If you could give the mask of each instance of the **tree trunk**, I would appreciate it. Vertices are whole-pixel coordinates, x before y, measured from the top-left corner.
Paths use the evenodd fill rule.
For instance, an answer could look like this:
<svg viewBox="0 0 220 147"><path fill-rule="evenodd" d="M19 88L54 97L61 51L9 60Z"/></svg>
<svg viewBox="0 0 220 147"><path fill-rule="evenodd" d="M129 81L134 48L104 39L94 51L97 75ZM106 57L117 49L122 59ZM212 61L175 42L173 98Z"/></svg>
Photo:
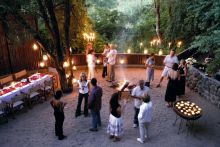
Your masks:
<svg viewBox="0 0 220 147"><path fill-rule="evenodd" d="M155 5L156 19L156 33L158 38L162 43L162 34L160 28L161 30L160 23L161 23L160 16L160 0L156 0L154 1Z"/></svg>
<svg viewBox="0 0 220 147"><path fill-rule="evenodd" d="M65 0L64 4L65 4L64 16L65 18L64 26L65 34L65 41L67 52L67 59L69 63L70 66L69 67L67 70L70 72L69 85L70 86L72 87L72 81L73 75L72 68L72 64L71 60L72 60L71 56L70 47L70 31L69 33L70 27L70 9L71 11L70 6L70 0Z"/></svg>
<svg viewBox="0 0 220 147"><path fill-rule="evenodd" d="M68 83L69 83L67 78L66 77L65 69L61 69L61 71L59 68L58 72L60 79L61 88L64 93L67 93L72 91L72 87L70 87Z"/></svg>

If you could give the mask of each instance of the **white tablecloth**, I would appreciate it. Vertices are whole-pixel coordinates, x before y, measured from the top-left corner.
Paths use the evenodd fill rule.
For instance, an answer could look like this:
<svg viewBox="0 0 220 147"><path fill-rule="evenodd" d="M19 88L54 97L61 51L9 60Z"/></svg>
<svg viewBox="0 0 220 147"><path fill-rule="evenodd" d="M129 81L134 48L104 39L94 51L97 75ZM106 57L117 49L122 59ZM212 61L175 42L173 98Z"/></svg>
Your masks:
<svg viewBox="0 0 220 147"><path fill-rule="evenodd" d="M19 88L17 88L14 90L10 92L0 96L0 104L2 101L9 102L10 102L12 98L20 94L22 93L20 92L27 93L28 93L31 88L34 87L39 86L43 86L45 81L47 81L51 80L51 76L49 75L44 75L44 76L36 80L31 80L30 83L29 83L26 85ZM35 75L31 75L34 76L39 75L37 74L33 74Z"/></svg>

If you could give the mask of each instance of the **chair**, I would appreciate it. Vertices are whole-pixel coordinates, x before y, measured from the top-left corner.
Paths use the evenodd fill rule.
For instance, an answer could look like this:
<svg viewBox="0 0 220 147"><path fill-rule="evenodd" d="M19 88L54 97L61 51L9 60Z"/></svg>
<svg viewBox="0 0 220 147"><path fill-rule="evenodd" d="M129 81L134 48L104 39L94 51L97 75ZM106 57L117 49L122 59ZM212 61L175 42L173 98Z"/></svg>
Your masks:
<svg viewBox="0 0 220 147"><path fill-rule="evenodd" d="M15 118L15 113L23 109L27 110L26 109L25 101L24 98L25 100L25 95L24 94L20 94L18 95L17 95L11 99L10 110L10 111L12 114L13 118Z"/></svg>
<svg viewBox="0 0 220 147"><path fill-rule="evenodd" d="M9 83L13 81L13 76L11 75L8 76L1 79L0 80L0 84L3 85Z"/></svg>
<svg viewBox="0 0 220 147"><path fill-rule="evenodd" d="M26 70L23 70L14 74L15 79L18 80L22 78L29 76L28 75Z"/></svg>
<svg viewBox="0 0 220 147"><path fill-rule="evenodd" d="M39 86L35 86L31 88L30 88L28 93L26 93L27 100L27 104L28 102L30 109L34 103L42 102L41 95L41 94L42 93L38 92L40 88Z"/></svg>
<svg viewBox="0 0 220 147"><path fill-rule="evenodd" d="M1 123L3 121L4 122L8 122L8 120L6 110L6 105L5 107L4 103L0 102L0 113Z"/></svg>
<svg viewBox="0 0 220 147"><path fill-rule="evenodd" d="M53 84L53 80L52 77L49 81L45 81L44 84L44 85L41 89L43 92L44 98L45 96L45 100L46 102L47 98L50 94L54 94L54 88Z"/></svg>

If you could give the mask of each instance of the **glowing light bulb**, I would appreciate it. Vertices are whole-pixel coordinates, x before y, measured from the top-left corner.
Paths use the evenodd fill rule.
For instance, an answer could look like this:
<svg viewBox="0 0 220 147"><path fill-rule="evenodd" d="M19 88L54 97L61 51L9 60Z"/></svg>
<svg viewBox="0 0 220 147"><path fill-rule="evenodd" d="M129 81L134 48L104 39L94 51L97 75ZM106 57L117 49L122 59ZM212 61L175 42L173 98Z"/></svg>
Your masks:
<svg viewBox="0 0 220 147"><path fill-rule="evenodd" d="M99 59L97 59L96 62L98 64L100 64L101 60Z"/></svg>
<svg viewBox="0 0 220 147"><path fill-rule="evenodd" d="M77 79L75 78L73 78L72 81L73 83L77 83Z"/></svg>
<svg viewBox="0 0 220 147"><path fill-rule="evenodd" d="M77 70L76 66L73 66L72 70L73 68L73 70Z"/></svg>
<svg viewBox="0 0 220 147"><path fill-rule="evenodd" d="M66 68L69 66L69 63L65 61L63 64L63 67Z"/></svg>
<svg viewBox="0 0 220 147"><path fill-rule="evenodd" d="M44 62L40 62L39 65L41 68L45 67L45 63Z"/></svg>
<svg viewBox="0 0 220 147"><path fill-rule="evenodd" d="M33 46L33 48L35 51L38 50L38 47L36 43L34 43Z"/></svg>
<svg viewBox="0 0 220 147"><path fill-rule="evenodd" d="M182 43L182 41L178 41L180 42L177 42L177 47L181 47Z"/></svg>
<svg viewBox="0 0 220 147"><path fill-rule="evenodd" d="M45 53L43 56L43 60L46 61L48 60L48 57Z"/></svg>

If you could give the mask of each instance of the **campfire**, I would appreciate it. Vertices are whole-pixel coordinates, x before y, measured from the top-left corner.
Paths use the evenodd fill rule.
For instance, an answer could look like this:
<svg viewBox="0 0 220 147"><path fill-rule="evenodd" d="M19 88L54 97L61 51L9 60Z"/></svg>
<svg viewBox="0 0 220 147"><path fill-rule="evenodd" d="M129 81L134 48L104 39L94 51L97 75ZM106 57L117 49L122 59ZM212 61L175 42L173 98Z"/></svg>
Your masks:
<svg viewBox="0 0 220 147"><path fill-rule="evenodd" d="M137 85L131 84L130 83L128 80L122 80L124 81L121 81L113 83L112 82L112 86L111 87L115 89L120 93L120 97L123 99L129 99L130 97L131 90Z"/></svg>
<svg viewBox="0 0 220 147"><path fill-rule="evenodd" d="M124 82L118 82L118 87L116 89L119 91L123 91L128 87L129 83L127 80L122 81Z"/></svg>

